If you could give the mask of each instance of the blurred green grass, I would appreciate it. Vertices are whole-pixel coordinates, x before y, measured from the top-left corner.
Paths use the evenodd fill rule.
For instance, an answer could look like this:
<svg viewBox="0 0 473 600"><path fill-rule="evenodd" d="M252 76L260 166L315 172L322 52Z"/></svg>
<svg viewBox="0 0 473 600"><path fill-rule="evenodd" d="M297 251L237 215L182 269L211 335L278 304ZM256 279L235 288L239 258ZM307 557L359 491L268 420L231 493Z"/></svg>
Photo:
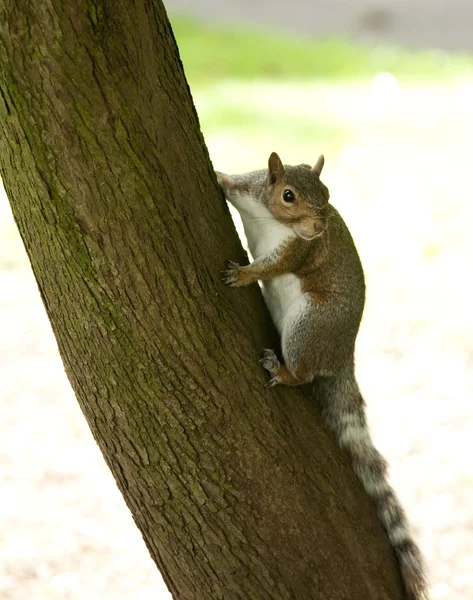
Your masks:
<svg viewBox="0 0 473 600"><path fill-rule="evenodd" d="M215 169L235 173L264 167L271 151L278 151L286 164L313 162L322 151L326 156L325 176L335 205L341 208L358 234L358 245L365 250L365 264L378 262L378 255L370 256L372 248L385 244L390 226L402 217L403 252L423 263L443 261L446 253L464 254L471 251L469 226L471 219L468 172L472 154L473 102L473 55L428 50L416 51L388 45L363 45L339 39L317 40L276 31L202 23L174 14L171 21L206 141ZM437 233L441 231L456 231L449 243ZM380 230L366 223L382 223ZM390 243L396 248L397 231ZM361 218L369 213L369 221Z"/></svg>
<svg viewBox="0 0 473 600"><path fill-rule="evenodd" d="M171 15L170 19L179 48L180 54L191 86L197 86L226 78L247 79L262 78L288 80L356 80L369 78L380 72L388 71L401 81L408 81L424 79L440 81L473 74L473 58L467 54L449 54L436 50L412 51L386 44L373 46L358 44L340 39L312 39L283 32L244 27L203 24L182 15Z"/></svg>

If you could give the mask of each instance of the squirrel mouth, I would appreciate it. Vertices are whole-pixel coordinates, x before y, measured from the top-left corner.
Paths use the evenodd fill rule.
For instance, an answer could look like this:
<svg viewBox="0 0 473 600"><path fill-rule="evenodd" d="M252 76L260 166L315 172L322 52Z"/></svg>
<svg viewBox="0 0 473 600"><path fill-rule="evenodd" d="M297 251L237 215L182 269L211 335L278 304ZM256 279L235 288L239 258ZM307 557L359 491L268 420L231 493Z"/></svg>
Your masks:
<svg viewBox="0 0 473 600"><path fill-rule="evenodd" d="M311 234L307 234L307 233L299 231L297 232L299 236L303 239L307 241L311 241L316 238L322 236L325 231L325 229L320 230L322 231L315 232Z"/></svg>

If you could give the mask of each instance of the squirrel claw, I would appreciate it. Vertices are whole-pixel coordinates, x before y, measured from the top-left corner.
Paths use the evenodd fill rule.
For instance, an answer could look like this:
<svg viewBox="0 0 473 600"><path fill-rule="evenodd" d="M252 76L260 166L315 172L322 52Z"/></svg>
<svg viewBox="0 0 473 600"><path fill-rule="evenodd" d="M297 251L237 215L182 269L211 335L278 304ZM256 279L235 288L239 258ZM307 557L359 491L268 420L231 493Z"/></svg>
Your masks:
<svg viewBox="0 0 473 600"><path fill-rule="evenodd" d="M228 260L226 261L225 262L225 267L228 269L238 269L238 268L240 265L234 261Z"/></svg>
<svg viewBox="0 0 473 600"><path fill-rule="evenodd" d="M240 266L239 264L233 261L227 260L225 264L226 269L221 271L223 283L231 287L237 287L239 279L238 277L238 273Z"/></svg>
<svg viewBox="0 0 473 600"><path fill-rule="evenodd" d="M276 355L272 349L263 349L262 357L259 361L263 367L263 368L267 370L271 376L271 378L267 385L271 387L280 383L280 376L278 375L280 364L278 359Z"/></svg>
<svg viewBox="0 0 473 600"><path fill-rule="evenodd" d="M221 278L221 279L223 283L229 286L230 287L236 287L236 281L234 277L233 276L225 275ZM222 273L227 273L223 271L222 271Z"/></svg>

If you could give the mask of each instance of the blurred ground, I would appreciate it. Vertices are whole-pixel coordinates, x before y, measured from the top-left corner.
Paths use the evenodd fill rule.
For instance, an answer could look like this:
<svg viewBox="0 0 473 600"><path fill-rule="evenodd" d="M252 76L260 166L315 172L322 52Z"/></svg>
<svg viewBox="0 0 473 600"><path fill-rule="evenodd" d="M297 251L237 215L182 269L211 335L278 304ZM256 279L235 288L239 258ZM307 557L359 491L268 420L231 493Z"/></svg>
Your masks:
<svg viewBox="0 0 473 600"><path fill-rule="evenodd" d="M392 481L404 504L429 565L433 600L473 598L473 416L472 395L473 337L471 265L473 256L471 176L473 153L473 76L440 82L412 81L406 84L385 71L359 82L228 80L192 87L202 126L216 170L235 172L263 167L270 152L276 149L286 163L313 162L321 151L326 154L325 181L330 188L333 204L341 210L357 242L367 275L368 301L358 345L358 376L367 401L374 439L391 464ZM7 600L96 600L148 600L169 597L93 440L68 386L36 286L4 197L0 195L0 388L2 418L0 422L0 598Z"/></svg>
<svg viewBox="0 0 473 600"><path fill-rule="evenodd" d="M385 0L319 0L312 2L305 0L292 0L290 5L280 0L261 0L257 1L241 0L224 1L218 0L166 0L165 5L169 11L188 14L210 23L219 22L239 25L245 23L267 28L276 27L314 37L320 37L337 35L364 42L391 42L415 48L431 47L446 50L473 50L473 3L469 0Z"/></svg>

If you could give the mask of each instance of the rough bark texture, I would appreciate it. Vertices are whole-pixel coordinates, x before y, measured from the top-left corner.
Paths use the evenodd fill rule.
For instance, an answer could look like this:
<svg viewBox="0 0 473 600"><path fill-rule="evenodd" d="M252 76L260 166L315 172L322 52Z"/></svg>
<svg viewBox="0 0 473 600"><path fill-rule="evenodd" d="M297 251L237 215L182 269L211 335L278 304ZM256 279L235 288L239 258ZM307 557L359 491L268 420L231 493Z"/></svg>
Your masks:
<svg viewBox="0 0 473 600"><path fill-rule="evenodd" d="M97 441L151 553L176 600L246 599L398 600L402 597L394 560L373 509L345 461L320 424L316 404L305 389L268 389L257 360L260 349L274 343L274 334L257 287L233 291L222 286L219 273L225 258L243 259L243 253L215 179L165 11L160 1L5 0L0 5L1 167L6 187L73 389Z"/></svg>

